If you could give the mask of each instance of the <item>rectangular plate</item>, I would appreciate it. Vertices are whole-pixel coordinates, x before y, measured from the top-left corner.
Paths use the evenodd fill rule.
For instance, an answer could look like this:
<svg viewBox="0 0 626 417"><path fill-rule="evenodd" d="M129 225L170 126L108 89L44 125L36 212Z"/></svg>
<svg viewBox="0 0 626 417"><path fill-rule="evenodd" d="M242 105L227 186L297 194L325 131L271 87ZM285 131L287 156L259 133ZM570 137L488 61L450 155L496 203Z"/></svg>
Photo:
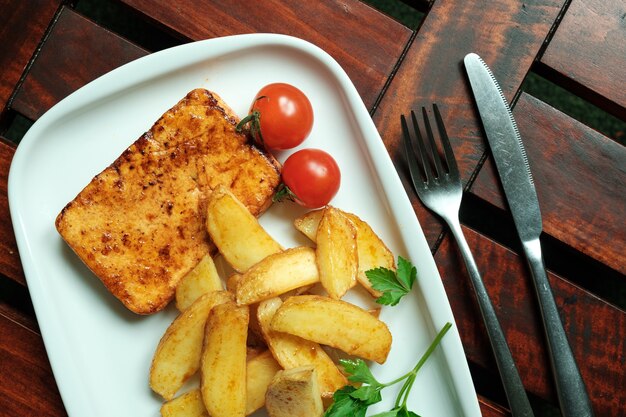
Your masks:
<svg viewBox="0 0 626 417"><path fill-rule="evenodd" d="M311 135L300 147L323 148L335 157L342 171L342 185L332 204L369 222L394 253L410 259L417 265L418 279L414 292L395 307L384 307L380 318L388 323L394 339L391 353L385 365L373 365L373 372L382 381L389 381L411 369L444 323L455 322L441 280L421 229L380 136L353 84L338 64L326 52L303 40L281 35L257 34L221 38L192 43L153 54L121 67L88 84L55 106L36 122L19 145L10 170L9 195L11 214L26 277L49 358L69 416L155 416L163 401L147 386L150 364L157 343L177 313L172 306L154 316L138 316L125 309L100 283L56 233L54 223L56 215L80 190L190 90L202 87L216 92L240 115L245 115L252 99L260 87L272 82L288 82L304 91L314 107L315 121ZM425 417L446 416L480 416L479 407L456 326L443 339L442 346L420 372L411 395L410 409ZM309 244L291 225L294 218L305 211L291 203L277 204L261 217L261 222L284 247ZM370 408L370 413L391 409L398 387L390 387L383 392L384 402ZM357 303L365 298L357 292L350 297ZM277 153L281 162L293 151Z"/></svg>

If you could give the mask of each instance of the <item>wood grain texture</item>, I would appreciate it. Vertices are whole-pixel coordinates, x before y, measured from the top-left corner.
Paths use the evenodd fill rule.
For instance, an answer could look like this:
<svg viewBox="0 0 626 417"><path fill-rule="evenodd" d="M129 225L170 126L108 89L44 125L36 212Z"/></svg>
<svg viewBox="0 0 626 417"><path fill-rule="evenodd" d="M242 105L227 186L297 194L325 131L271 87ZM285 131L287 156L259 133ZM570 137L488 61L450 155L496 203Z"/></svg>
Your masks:
<svg viewBox="0 0 626 417"><path fill-rule="evenodd" d="M626 1L622 0L613 1L599 0L573 0L541 59L541 63L553 71L552 76L558 76L557 81L587 99L621 118L626 120L626 73L623 60L626 55Z"/></svg>
<svg viewBox="0 0 626 417"><path fill-rule="evenodd" d="M527 153L539 200L545 232L575 249L626 275L624 256L626 252L626 154L626 148L529 95L523 94L517 103L514 113ZM501 208L506 207L491 157L485 163L471 189L472 193Z"/></svg>
<svg viewBox="0 0 626 417"><path fill-rule="evenodd" d="M495 403L487 399L482 397L479 394L479 403L481 411L482 417L507 417L511 416L510 411Z"/></svg>
<svg viewBox="0 0 626 417"><path fill-rule="evenodd" d="M48 0L44 1L32 0L17 1L7 0L0 0L0 38L2 42L0 49L0 114L4 112L5 107L8 101L44 34L48 26L59 6L62 0Z"/></svg>
<svg viewBox="0 0 626 417"><path fill-rule="evenodd" d="M99 26L64 6L45 44L33 64L22 86L17 92L13 104L14 109L34 121L55 104L71 93L94 79L119 66L147 54L146 51Z"/></svg>
<svg viewBox="0 0 626 417"><path fill-rule="evenodd" d="M411 31L399 23L356 0L303 2L296 0L264 0L255 2L253 6L246 2L233 2L225 0L206 2L173 2L165 0L121 0L126 4L171 30L192 40L198 40L245 33L277 33L295 36L316 44L335 58L348 74L369 109L373 105L394 67L411 35Z"/></svg>
<svg viewBox="0 0 626 417"><path fill-rule="evenodd" d="M400 134L399 115L436 99L440 102L466 183L485 150L461 62L466 52L479 52L492 68L510 100L515 96L565 0L444 1L437 0L375 114L375 121L409 191L410 187L399 146ZM261 1L253 8L229 2L166 2L162 0L120 0L178 35L193 40L241 33L268 32L286 33L310 40L335 56L353 80L371 110L411 35L410 31L355 0L336 2ZM573 126L549 109L543 116L523 95L515 112L528 126L550 135L546 153L565 170L553 172L548 186L576 196L582 207L561 206L562 200L539 192L545 223L552 236L618 270L623 244L623 223L617 215L624 206L623 194L615 193L624 172L623 153L587 129L573 139L563 138ZM34 119L68 94L103 73L146 52L66 8L16 98L17 110ZM626 314L551 274L558 302L590 390L597 416L619 415L625 407ZM523 365L523 377L528 390L544 398L554 399L537 308L531 296L532 288L522 261L516 255L476 233L466 230L503 322L515 356ZM34 320L0 305L0 414L65 416L39 334L32 331ZM495 368L472 294L454 245L446 239L436 255L470 361L486 368ZM0 273L21 284L25 284L9 221L0 226ZM486 164L471 192L495 205L503 205L491 166ZM6 175L14 149L0 142L0 208L8 217L6 201ZM543 66L553 68L574 86L586 84L594 96L609 94L550 61L551 45L544 56ZM411 199L431 244L440 234L440 225L424 210L410 190ZM507 411L484 399L479 400L484 417L506 416ZM572 191L571 175L577 184L586 180L600 188L585 196ZM622 168L611 178L587 178L590 171L605 166ZM553 213L567 213L569 220L562 226ZM619 103L619 91L611 91L610 100ZM624 55L604 57L621 63ZM563 143L569 151L563 157L558 154ZM580 230L569 233L578 226L577 219L585 219ZM570 9L580 5L583 0L574 0ZM0 40L9 36L0 27ZM550 209L543 209L546 198L550 201ZM619 45L607 51L621 51ZM575 42L569 51L579 49Z"/></svg>
<svg viewBox="0 0 626 417"><path fill-rule="evenodd" d="M409 184L407 167L402 154L401 140L400 115L437 101L440 106L464 182L469 179L484 152L484 146L480 128L462 62L464 56L470 52L476 52L488 63L501 83L504 93L508 99L513 98L530 68L563 4L564 0L542 0L530 1L510 0L494 2L487 0L467 2L459 0L435 2L425 20L374 116L374 120L410 196L431 247L441 232L441 224L423 208Z"/></svg>
<svg viewBox="0 0 626 417"><path fill-rule="evenodd" d="M559 277L549 273L549 278L562 319L597 416L616 416L626 408L626 312L610 305ZM556 403L556 394L553 387L538 307L534 294L534 289L524 260L512 252L468 228L463 229L510 345L511 351L527 391ZM446 237L435 257L456 319L468 360L486 368L496 370L495 363L478 309L471 286L455 244Z"/></svg>
<svg viewBox="0 0 626 417"><path fill-rule="evenodd" d="M61 400L40 335L16 323L0 313L0 368L0 415L4 416L37 417L41 416L60 417L67 415Z"/></svg>
<svg viewBox="0 0 626 417"><path fill-rule="evenodd" d="M5 219L5 221L0 222L0 274L5 276L25 286L25 280L18 251L13 228L10 218L8 199L8 177L10 166L15 150L15 145L11 144L7 139L0 137L0 218Z"/></svg>

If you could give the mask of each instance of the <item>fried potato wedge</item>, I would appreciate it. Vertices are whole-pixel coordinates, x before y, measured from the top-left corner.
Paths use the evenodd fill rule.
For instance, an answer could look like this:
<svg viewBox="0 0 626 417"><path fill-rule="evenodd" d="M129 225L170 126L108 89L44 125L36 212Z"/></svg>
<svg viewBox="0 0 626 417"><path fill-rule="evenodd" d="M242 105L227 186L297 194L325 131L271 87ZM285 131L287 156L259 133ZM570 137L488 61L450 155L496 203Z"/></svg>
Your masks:
<svg viewBox="0 0 626 417"><path fill-rule="evenodd" d="M272 381L277 372L283 369L274 358L269 350L267 350L247 360L246 377L246 415L249 415L265 405L265 397L267 388Z"/></svg>
<svg viewBox="0 0 626 417"><path fill-rule="evenodd" d="M257 304L250 304L250 317L247 342L248 347L261 348L265 349L267 348L260 329L256 315ZM243 275L235 273L228 278L226 285L228 290L235 293Z"/></svg>
<svg viewBox="0 0 626 417"><path fill-rule="evenodd" d="M316 295L302 295L288 298L277 310L270 323L270 327L273 331L286 333L319 343L337 348L349 354L380 363L384 363L391 347L392 337L390 331L384 323L365 310L351 303Z"/></svg>
<svg viewBox="0 0 626 417"><path fill-rule="evenodd" d="M316 238L318 227L326 208L322 208L308 212L294 220L294 225L296 229L302 233L312 241L316 243Z"/></svg>
<svg viewBox="0 0 626 417"><path fill-rule="evenodd" d="M205 325L210 312L214 307L228 301L234 300L232 294L225 291L205 293L174 320L165 332L158 345L152 361L149 379L150 388L167 400L171 400L187 379L195 373L200 366L200 362Z"/></svg>
<svg viewBox="0 0 626 417"><path fill-rule="evenodd" d="M236 286L236 299L239 304L251 304L280 295L297 288L313 284L319 281L319 275L316 263L315 251L308 247L297 247L288 249L282 252L270 255L252 267L241 276Z"/></svg>
<svg viewBox="0 0 626 417"><path fill-rule="evenodd" d="M273 298L260 303L257 312L258 319L264 338L274 357L284 369L290 369L312 364L316 370L320 395L326 398L331 398L335 391L348 384L347 379L319 344L290 334L273 331L269 326L276 312L282 304L281 298Z"/></svg>
<svg viewBox="0 0 626 417"><path fill-rule="evenodd" d="M319 394L319 390L315 368L311 365L277 372L267 390L266 397L266 407L269 417L321 417L324 411L322 401Z"/></svg>
<svg viewBox="0 0 626 417"><path fill-rule="evenodd" d="M161 417L209 417L209 415L202 400L201 394L199 389L195 389L163 404L161 408Z"/></svg>
<svg viewBox="0 0 626 417"><path fill-rule="evenodd" d="M226 282L226 286L227 290L235 294L237 290L237 286L238 286L241 279L241 274L240 274L235 273L228 277L228 278Z"/></svg>
<svg viewBox="0 0 626 417"><path fill-rule="evenodd" d="M183 311L189 307L195 300L205 293L213 291L219 291L224 289L222 281L218 273L212 258L209 254L206 254L194 268L181 279L176 288L176 306L179 311Z"/></svg>
<svg viewBox="0 0 626 417"><path fill-rule="evenodd" d="M355 227L357 231L358 268L357 281L373 296L377 298L383 294L373 288L365 273L367 271L379 267L395 270L396 268L393 254L378 235L373 230L369 224L354 214L345 211L341 211L352 223ZM320 209L309 212L298 218L294 222L294 226L301 232L315 243L317 238L317 231L325 209Z"/></svg>
<svg viewBox="0 0 626 417"><path fill-rule="evenodd" d="M208 202L206 225L210 237L229 264L238 272L243 272L267 256L281 251L282 247L261 226L258 221L236 197L224 187L220 186L213 190Z"/></svg>
<svg viewBox="0 0 626 417"><path fill-rule="evenodd" d="M357 216L351 213L343 212L356 228L357 232L358 268L357 280L362 286L376 298L380 297L382 293L372 288L372 284L366 276L365 272L371 269L382 267L393 270L396 270L393 254L379 237L368 224Z"/></svg>
<svg viewBox="0 0 626 417"><path fill-rule="evenodd" d="M206 325L204 342L201 361L201 380L200 387L203 400L209 414L213 417L244 417L246 412L246 340L248 332L249 311L247 306L239 306L234 302L228 302L214 307L209 316Z"/></svg>
<svg viewBox="0 0 626 417"><path fill-rule="evenodd" d="M316 251L316 260L319 272L320 282L331 298L340 299L348 290L356 285L356 277L358 269L358 258L356 234L356 229L344 214L332 207L327 207L319 224L316 237L317 246Z"/></svg>

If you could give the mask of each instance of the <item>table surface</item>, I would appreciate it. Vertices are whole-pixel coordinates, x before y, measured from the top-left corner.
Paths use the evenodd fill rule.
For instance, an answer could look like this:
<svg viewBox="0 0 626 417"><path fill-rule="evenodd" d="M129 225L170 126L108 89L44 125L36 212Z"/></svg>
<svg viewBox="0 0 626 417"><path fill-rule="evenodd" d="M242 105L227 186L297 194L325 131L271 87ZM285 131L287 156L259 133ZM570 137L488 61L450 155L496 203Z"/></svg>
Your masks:
<svg viewBox="0 0 626 417"><path fill-rule="evenodd" d="M524 79L533 72L626 122L626 2L622 0L413 0L405 3L423 13L418 28L410 28L357 0L304 2L260 0L252 8L244 2L208 1L117 0L113 5L120 15L97 22L81 14L81 3L56 0L0 0L0 209L3 215L0 224L0 416L66 416L49 364L24 277L8 211L7 176L16 146L11 127L24 120L34 121L65 96L113 68L168 45L235 34L258 32L283 33L303 38L323 48L341 64L356 85L395 164L432 249L456 319L484 416L504 416L509 414L490 348L472 291L456 247L440 220L423 207L409 184L407 167L402 155L399 115L435 101L445 108L444 119L454 147L465 188L461 218L469 244L483 276L537 415L551 415L557 405L539 313L529 276L486 145L461 63L466 52L477 52L490 65L512 107L528 153L541 206L544 229L542 239L549 276L561 316L597 416L623 416L626 409L626 261L626 153L623 144L579 122L523 90ZM118 29L117 21L125 19L147 28L146 35L130 41Z"/></svg>

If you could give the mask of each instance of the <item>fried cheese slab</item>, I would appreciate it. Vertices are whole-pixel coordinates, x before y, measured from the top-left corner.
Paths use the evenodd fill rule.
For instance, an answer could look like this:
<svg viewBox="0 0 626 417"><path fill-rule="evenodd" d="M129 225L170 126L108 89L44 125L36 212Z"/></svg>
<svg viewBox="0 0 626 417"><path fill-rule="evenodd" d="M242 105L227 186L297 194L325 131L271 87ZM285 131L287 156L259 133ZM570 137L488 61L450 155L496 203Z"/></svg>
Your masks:
<svg viewBox="0 0 626 417"><path fill-rule="evenodd" d="M254 146L244 134L237 133L235 129L238 118L216 94L203 89L195 89L169 110L143 135L126 150L108 167L94 178L57 216L56 228L66 242L107 288L116 297L130 310L139 314L151 314L164 308L174 296L177 282L213 248L205 227L207 198L217 185L226 186L256 217L268 207L280 181L280 166L274 158Z"/></svg>

